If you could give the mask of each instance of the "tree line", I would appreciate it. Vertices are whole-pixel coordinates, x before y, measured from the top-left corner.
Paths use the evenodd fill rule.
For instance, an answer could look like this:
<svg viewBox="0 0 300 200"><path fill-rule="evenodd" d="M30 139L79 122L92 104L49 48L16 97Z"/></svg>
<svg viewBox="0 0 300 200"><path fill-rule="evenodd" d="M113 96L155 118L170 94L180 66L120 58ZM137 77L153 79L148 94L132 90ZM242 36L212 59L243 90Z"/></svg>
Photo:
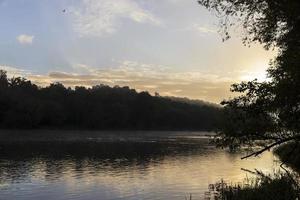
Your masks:
<svg viewBox="0 0 300 200"><path fill-rule="evenodd" d="M0 70L0 128L11 129L27 129L44 128L55 129L59 128L72 129L127 130L213 130L219 117L220 108L210 104L193 104L159 96L160 95L152 96L147 92L138 92L128 87L122 87L116 86L112 87L105 85L98 85L88 88L77 85L74 89L66 87L60 83L53 83L46 87L40 87L32 83L31 81L21 77L16 77L8 78L6 71Z"/></svg>

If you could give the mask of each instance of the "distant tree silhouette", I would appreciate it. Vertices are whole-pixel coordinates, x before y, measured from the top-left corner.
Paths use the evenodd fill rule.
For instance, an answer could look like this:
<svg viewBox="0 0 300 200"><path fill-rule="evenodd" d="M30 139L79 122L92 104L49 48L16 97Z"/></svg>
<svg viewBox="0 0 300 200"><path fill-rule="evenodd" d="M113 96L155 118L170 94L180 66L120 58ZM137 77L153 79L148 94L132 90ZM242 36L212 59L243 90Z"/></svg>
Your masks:
<svg viewBox="0 0 300 200"><path fill-rule="evenodd" d="M220 145L235 147L246 144L251 146L258 140L265 141L264 146L260 151L255 152L249 156L257 155L270 148L292 140L299 142L300 136L300 28L300 0L200 0L199 3L212 11L216 12L218 16L221 16L221 31L224 35L225 40L230 38L229 29L236 22L241 23L245 33L243 40L246 45L252 42L258 42L264 45L267 50L271 47L276 47L279 52L278 56L272 61L268 70L267 69L269 80L259 82L255 80L248 82L243 82L232 86L232 91L242 93L238 97L222 102L225 107L224 112L224 120L220 129L219 133L218 141Z"/></svg>
<svg viewBox="0 0 300 200"><path fill-rule="evenodd" d="M1 70L0 71L0 90L4 92L4 91L8 86L8 81L7 76L5 71Z"/></svg>
<svg viewBox="0 0 300 200"><path fill-rule="evenodd" d="M152 96L147 92L138 92L128 87L111 87L104 85L99 85L89 88L78 86L73 89L64 87L61 83L53 83L46 87L39 87L24 78L18 77L8 78L5 71L0 70L0 128L52 128L81 129L98 129L107 130L107 129L132 130L213 130L216 126L217 121L220 115L220 107L213 105L202 103L196 105L186 102L182 102L159 96Z"/></svg>

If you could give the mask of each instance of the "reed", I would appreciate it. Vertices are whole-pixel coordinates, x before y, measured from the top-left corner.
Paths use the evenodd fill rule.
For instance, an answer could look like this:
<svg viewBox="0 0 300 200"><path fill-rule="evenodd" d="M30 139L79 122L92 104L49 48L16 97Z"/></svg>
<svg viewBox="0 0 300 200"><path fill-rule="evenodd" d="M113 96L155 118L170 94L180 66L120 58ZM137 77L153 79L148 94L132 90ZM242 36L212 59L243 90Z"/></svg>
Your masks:
<svg viewBox="0 0 300 200"><path fill-rule="evenodd" d="M209 185L209 191L205 193L205 200L265 200L263 199L270 200L292 200L299 199L300 189L299 191L298 183L287 174L280 173L273 176L259 176L252 180L249 180L244 183L240 184L232 185L233 184L228 184L222 180L217 183Z"/></svg>

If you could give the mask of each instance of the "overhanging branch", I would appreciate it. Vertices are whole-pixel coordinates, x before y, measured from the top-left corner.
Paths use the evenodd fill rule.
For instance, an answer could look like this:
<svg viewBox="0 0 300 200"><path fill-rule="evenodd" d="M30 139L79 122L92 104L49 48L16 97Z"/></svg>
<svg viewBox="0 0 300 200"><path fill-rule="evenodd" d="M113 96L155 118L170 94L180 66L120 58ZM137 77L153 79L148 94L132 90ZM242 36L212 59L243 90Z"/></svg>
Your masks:
<svg viewBox="0 0 300 200"><path fill-rule="evenodd" d="M266 151L271 149L273 147L287 142L290 141L297 139L299 139L299 136L295 137L292 137L279 140L273 143L258 151L252 153L241 158L241 159L245 159L253 156L255 157L261 154Z"/></svg>

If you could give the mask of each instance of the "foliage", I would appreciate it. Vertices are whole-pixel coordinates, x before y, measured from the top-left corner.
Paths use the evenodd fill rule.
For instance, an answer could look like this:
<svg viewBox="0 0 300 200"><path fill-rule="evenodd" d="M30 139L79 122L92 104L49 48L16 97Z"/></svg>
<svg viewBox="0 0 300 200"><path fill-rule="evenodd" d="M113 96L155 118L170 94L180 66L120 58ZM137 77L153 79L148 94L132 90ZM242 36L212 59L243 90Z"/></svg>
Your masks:
<svg viewBox="0 0 300 200"><path fill-rule="evenodd" d="M300 4L298 0L199 0L198 2L211 11L215 11L216 15L220 18L221 31L224 35L224 40L229 39L230 37L229 32L231 27L235 25L242 26L244 31L243 40L245 44L253 42L258 42L264 44L267 49L273 46L281 48L286 45L286 39L290 37L290 32L293 31L294 27L299 25L299 14Z"/></svg>
<svg viewBox="0 0 300 200"><path fill-rule="evenodd" d="M224 106L224 121L219 130L220 134L217 141L220 145L236 147L247 144L252 146L255 140L261 140L265 141L263 150L267 150L274 146L293 140L298 142L300 135L300 65L300 1L295 0L201 0L198 2L210 10L216 11L218 15L221 15L221 24L225 39L229 39L229 28L236 22L241 22L245 33L243 39L244 43L258 42L264 45L268 49L272 46L278 48L278 56L271 62L268 71L268 80L261 82L255 80L248 82L244 82L232 85L232 91L242 94L235 98L222 102ZM264 151L260 151L250 155L257 155Z"/></svg>
<svg viewBox="0 0 300 200"><path fill-rule="evenodd" d="M299 143L293 142L291 142L280 146L274 150L274 153L286 164L292 167L295 171L300 172L300 148Z"/></svg>
<svg viewBox="0 0 300 200"><path fill-rule="evenodd" d="M204 104L195 105L158 96L152 96L146 92L138 92L128 87L111 87L104 85L98 85L91 88L79 87L75 87L75 89L65 88L61 83L55 83L43 88L37 86L28 80L19 77L7 78L6 72L0 70L0 128L65 128L88 129L124 129L151 130L155 129L164 130L211 130L214 128L220 113L220 107Z"/></svg>
<svg viewBox="0 0 300 200"><path fill-rule="evenodd" d="M253 182L248 184L233 186L228 186L224 187L220 194L220 196L216 199L225 200L260 200L264 199L281 200L294 200L298 198L299 193L298 189L293 180L288 176L283 174L279 174L272 178L268 176L261 177L257 177L257 179Z"/></svg>

